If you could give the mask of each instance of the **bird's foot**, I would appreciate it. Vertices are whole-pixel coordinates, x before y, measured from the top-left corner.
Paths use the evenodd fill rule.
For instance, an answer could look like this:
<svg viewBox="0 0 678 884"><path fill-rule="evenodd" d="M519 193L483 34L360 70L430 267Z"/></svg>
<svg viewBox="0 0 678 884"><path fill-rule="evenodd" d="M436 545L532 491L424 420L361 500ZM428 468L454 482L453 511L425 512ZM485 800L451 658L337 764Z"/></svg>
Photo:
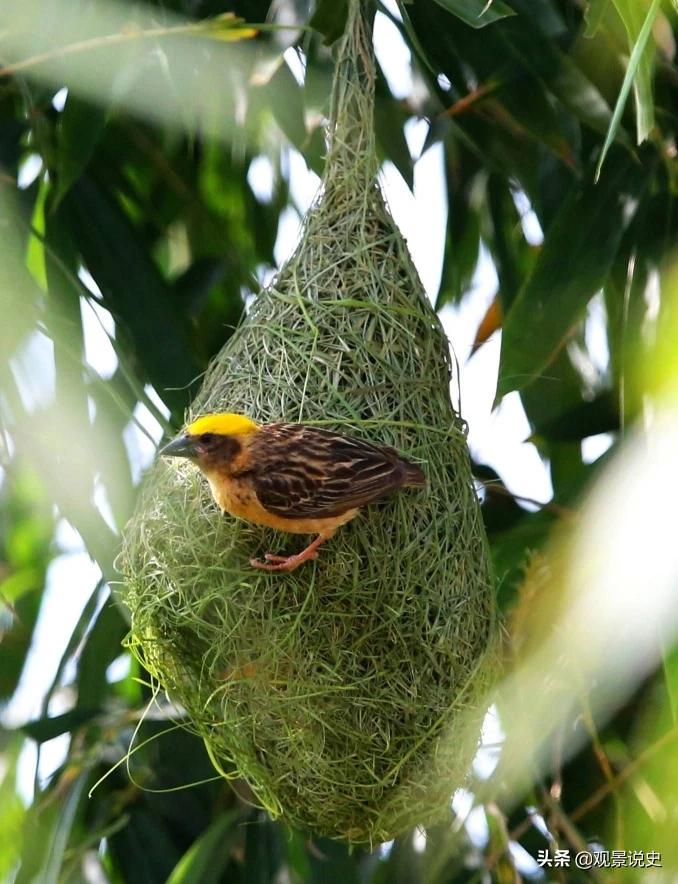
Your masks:
<svg viewBox="0 0 678 884"><path fill-rule="evenodd" d="M290 556L281 556L269 553L264 555L265 562L276 563L284 563L289 561L294 558L298 558L301 554ZM317 559L319 555L316 551L305 557L304 561L308 560Z"/></svg>
<svg viewBox="0 0 678 884"><path fill-rule="evenodd" d="M327 535L320 535L300 553L287 557L280 556L269 553L265 555L265 562L261 562L256 559L251 559L250 563L252 567L262 570L271 571L290 571L294 570L306 561L317 559L318 555L317 548L327 539Z"/></svg>
<svg viewBox="0 0 678 884"><path fill-rule="evenodd" d="M262 562L256 559L250 559L250 565L255 568L272 572L279 571L285 571L289 572L294 570L302 564L307 561L318 558L318 552L313 552L307 555L302 553L286 557L269 554L265 555L266 562Z"/></svg>

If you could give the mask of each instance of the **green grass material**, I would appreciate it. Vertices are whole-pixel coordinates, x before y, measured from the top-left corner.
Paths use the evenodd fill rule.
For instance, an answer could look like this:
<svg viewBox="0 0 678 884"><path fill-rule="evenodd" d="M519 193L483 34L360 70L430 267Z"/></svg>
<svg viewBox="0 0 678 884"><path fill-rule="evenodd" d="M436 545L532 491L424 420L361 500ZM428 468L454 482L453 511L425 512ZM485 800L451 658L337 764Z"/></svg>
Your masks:
<svg viewBox="0 0 678 884"><path fill-rule="evenodd" d="M130 646L175 701L182 705L224 775L244 776L261 805L295 825L352 842L373 844L449 814L451 792L463 783L478 741L486 694L494 670L495 602L487 545L470 468L465 425L449 400L451 369L447 341L375 181L378 168L372 129L374 71L367 26L355 0L337 62L329 154L321 192L306 221L299 247L271 286L260 294L242 325L212 364L189 416L220 410L242 412L261 422L280 420L316 423L390 445L423 466L429 487L402 491L385 503L370 506L322 548L319 559L290 574L255 572L248 561L267 552L298 552L308 539L243 523L219 513L198 470L187 462L160 461L151 469L135 515L126 532L123 563L132 622Z"/></svg>

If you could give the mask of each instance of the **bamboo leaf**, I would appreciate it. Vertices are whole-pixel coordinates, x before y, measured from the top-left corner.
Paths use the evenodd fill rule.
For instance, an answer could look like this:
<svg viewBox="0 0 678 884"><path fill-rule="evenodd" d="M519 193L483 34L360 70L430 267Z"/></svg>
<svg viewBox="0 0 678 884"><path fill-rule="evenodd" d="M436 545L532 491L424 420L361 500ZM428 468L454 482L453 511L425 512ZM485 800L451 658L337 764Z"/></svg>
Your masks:
<svg viewBox="0 0 678 884"><path fill-rule="evenodd" d="M634 85L636 98L637 134L638 144L644 141L654 125L654 111L652 95L652 63L645 53L655 20L660 8L661 0L653 0L649 8L634 44L628 66L617 100L596 169L595 181L598 181L602 167L610 147L617 135L623 113L630 90ZM623 14L622 9L631 10L625 1L615 0L615 4L630 34L633 27L633 23L630 12Z"/></svg>
<svg viewBox="0 0 678 884"><path fill-rule="evenodd" d="M556 355L567 339L588 301L604 284L618 250L623 233L636 211L638 199L645 185L647 172L637 165L620 149L602 182L596 188L589 182L571 194L549 228L537 262L504 319L498 395L523 388L535 380Z"/></svg>
<svg viewBox="0 0 678 884"><path fill-rule="evenodd" d="M587 8L584 14L586 25L584 36L591 39L598 31L601 25L609 0L590 0Z"/></svg>
<svg viewBox="0 0 678 884"><path fill-rule="evenodd" d="M62 734L76 729L91 719L97 713L97 709L76 707L72 711L56 716L44 718L29 722L22 726L21 730L38 743L46 742Z"/></svg>
<svg viewBox="0 0 678 884"><path fill-rule="evenodd" d="M498 20L516 15L515 11L501 0L491 0L487 2L483 0L434 0L441 6L475 29L482 28Z"/></svg>
<svg viewBox="0 0 678 884"><path fill-rule="evenodd" d="M55 207L82 173L89 162L103 133L106 121L106 113L100 107L80 99L73 94L69 94L64 110L60 116L57 132L56 159L56 191L52 208Z"/></svg>
<svg viewBox="0 0 678 884"><path fill-rule="evenodd" d="M235 824L239 816L239 811L232 811L217 818L212 824L184 855L174 869L168 879L167 884L217 884L222 880L226 867L230 861L232 848L237 832Z"/></svg>

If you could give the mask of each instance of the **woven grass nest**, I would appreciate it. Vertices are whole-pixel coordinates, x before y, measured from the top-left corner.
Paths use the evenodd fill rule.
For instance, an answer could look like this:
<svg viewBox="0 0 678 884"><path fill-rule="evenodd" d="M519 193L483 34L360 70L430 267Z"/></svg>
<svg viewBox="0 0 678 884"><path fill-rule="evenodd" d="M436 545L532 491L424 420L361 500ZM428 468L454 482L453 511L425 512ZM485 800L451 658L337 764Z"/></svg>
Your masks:
<svg viewBox="0 0 678 884"><path fill-rule="evenodd" d="M422 465L428 479L427 489L402 491L386 502L370 506L322 548L320 558L287 575L254 571L248 561L269 551L297 551L306 541L220 515L198 470L185 462L158 462L151 470L125 538L122 561L131 620L130 646L173 700L183 706L220 771L245 778L262 807L298 827L352 842L374 844L446 815L453 790L463 783L477 745L493 663L495 604L487 546L469 464L464 424L449 400L451 369L446 339L379 190L372 127L374 75L369 28L359 0L351 0L346 34L338 51L327 167L320 194L308 215L298 249L269 288L259 295L245 320L212 364L189 416L224 410L245 413L261 423L279 420L311 422L393 446Z"/></svg>

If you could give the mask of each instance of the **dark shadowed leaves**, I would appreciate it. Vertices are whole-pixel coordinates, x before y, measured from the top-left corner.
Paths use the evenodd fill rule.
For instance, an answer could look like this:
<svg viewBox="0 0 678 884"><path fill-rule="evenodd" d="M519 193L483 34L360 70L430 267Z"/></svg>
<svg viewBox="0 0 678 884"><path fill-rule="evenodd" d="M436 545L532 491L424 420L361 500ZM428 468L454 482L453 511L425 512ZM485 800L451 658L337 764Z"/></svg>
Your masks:
<svg viewBox="0 0 678 884"><path fill-rule="evenodd" d="M636 211L639 197L647 183L648 171L620 149L608 163L605 175L595 187L589 179L572 192L548 230L537 262L504 320L498 396L528 386L554 358L567 339L591 297L602 288L614 261L624 230Z"/></svg>

